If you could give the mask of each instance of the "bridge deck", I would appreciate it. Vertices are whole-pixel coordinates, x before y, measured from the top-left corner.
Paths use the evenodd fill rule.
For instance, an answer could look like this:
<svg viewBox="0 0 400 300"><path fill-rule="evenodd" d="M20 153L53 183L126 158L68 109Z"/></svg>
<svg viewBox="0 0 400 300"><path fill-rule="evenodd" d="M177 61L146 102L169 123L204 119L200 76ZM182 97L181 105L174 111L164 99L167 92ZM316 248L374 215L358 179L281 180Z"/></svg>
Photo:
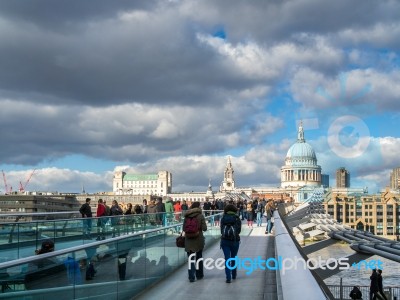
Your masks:
<svg viewBox="0 0 400 300"><path fill-rule="evenodd" d="M261 299L277 299L277 288L275 275L275 271L256 269L252 274L246 275L246 270L240 270L236 280L232 280L232 283L225 283L225 270L212 269L214 270L204 270L204 278L191 284L188 279L187 265L185 265L172 274L166 279L149 288L134 299L188 299L193 298L201 300L218 299L250 299L254 300ZM241 244L239 250L238 257L243 258L247 257L252 258L256 258L260 255L262 259L275 256L274 241L274 237L265 235L265 224L261 227L254 227L249 236L241 236ZM219 243L217 243L203 252L203 258L210 257L216 259L224 256L219 246ZM243 226L248 226L244 223Z"/></svg>

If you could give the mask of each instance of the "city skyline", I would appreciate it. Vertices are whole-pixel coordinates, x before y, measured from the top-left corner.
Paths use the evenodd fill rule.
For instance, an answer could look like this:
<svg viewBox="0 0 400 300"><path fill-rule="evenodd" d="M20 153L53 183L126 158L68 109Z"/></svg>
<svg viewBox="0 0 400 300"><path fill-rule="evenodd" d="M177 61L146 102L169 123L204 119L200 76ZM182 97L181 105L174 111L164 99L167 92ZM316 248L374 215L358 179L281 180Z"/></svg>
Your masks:
<svg viewBox="0 0 400 300"><path fill-rule="evenodd" d="M83 185L87 192L111 191L113 172L119 170L142 174L166 170L172 173L173 191L206 191L210 178L214 191L221 185L228 155L232 156L236 187L280 186L280 172L288 149L296 141L298 124L302 120L306 140L314 149L323 174L330 174L330 185L334 187L336 168L345 167L351 174L351 187L367 187L372 194L389 185L390 171L400 165L399 155L400 137L397 129L400 115L399 65L400 29L400 3L395 1L375 2L337 1L324 3L316 0L305 0L278 2L200 1L89 1L75 5L65 1L58 4L48 0L24 2L4 1L0 2L0 55L0 124L1 128L0 167L5 173L8 185L18 190L20 181L25 183L32 171L36 170L26 189L80 193ZM3 180L0 191L4 192Z"/></svg>

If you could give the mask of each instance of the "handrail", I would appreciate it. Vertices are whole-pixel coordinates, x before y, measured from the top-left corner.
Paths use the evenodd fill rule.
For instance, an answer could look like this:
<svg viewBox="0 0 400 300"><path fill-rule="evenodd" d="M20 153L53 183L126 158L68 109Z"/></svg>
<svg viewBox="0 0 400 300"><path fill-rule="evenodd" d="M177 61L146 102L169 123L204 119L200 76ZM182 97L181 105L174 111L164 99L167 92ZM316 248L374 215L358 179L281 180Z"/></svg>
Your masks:
<svg viewBox="0 0 400 300"><path fill-rule="evenodd" d="M309 269L303 269L301 268L293 270L282 270L282 266L279 270L280 280L282 288L283 299L296 299L299 295L299 291L304 290L308 290L307 297L308 300L319 300L327 298ZM275 239L276 251L277 256L283 257L283 259L287 258L291 258L295 260L295 258L302 258L302 256L295 245L291 237L278 212L276 210L274 213Z"/></svg>

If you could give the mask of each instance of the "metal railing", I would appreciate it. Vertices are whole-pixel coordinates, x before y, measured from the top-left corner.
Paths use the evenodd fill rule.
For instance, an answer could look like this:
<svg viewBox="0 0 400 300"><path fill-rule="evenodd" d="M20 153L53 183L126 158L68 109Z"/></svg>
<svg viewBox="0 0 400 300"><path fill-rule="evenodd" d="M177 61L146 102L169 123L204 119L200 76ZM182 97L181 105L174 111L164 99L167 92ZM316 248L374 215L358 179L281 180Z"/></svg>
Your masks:
<svg viewBox="0 0 400 300"><path fill-rule="evenodd" d="M0 223L0 253L1 261L7 261L34 255L36 249L40 248L42 242L49 239L53 241L55 245L55 249L59 250L85 244L91 243L97 239L107 239L113 237L130 234L143 231L181 223L182 221L182 212L177 213L134 214L127 215L109 216L98 218L77 218L50 220L38 220L27 222ZM214 219L214 215L210 215L210 220ZM50 215L53 213L48 213L43 215ZM211 213L218 213L216 210Z"/></svg>
<svg viewBox="0 0 400 300"><path fill-rule="evenodd" d="M337 300L349 300L351 299L349 295L354 286L346 285L327 285L327 286ZM386 295L388 300L399 300L400 298L400 287L384 287L384 291ZM362 299L369 299L369 293L370 287L368 286L357 286L360 290L362 293Z"/></svg>
<svg viewBox="0 0 400 300"><path fill-rule="evenodd" d="M181 231L182 223L176 224L98 241L94 241L90 243L56 251L6 262L0 263L0 284L2 288L0 299L69 299L130 299L153 285L184 264L187 260L187 255L183 248L177 248L174 241ZM207 247L219 240L220 236L220 227L210 225L208 230L204 233ZM206 217L207 221L212 225L213 219L221 215L217 214ZM92 272L92 265L96 272Z"/></svg>
<svg viewBox="0 0 400 300"><path fill-rule="evenodd" d="M307 299L313 299L317 300L328 299L328 297L323 290L309 269L295 268L285 270L283 265L283 268L279 268L279 277L282 291L283 299L296 299L299 295L299 291L303 290L307 290ZM297 248L282 219L278 211L274 211L274 218L276 254L279 257L283 257L286 259L291 259L295 260L303 257Z"/></svg>

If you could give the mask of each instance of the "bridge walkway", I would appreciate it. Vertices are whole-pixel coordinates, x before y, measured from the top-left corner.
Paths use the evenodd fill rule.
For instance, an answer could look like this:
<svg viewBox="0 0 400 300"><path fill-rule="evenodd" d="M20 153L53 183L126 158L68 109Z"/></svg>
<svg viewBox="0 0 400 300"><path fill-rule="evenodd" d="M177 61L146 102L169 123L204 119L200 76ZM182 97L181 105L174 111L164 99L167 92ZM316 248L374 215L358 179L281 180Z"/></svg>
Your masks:
<svg viewBox="0 0 400 300"><path fill-rule="evenodd" d="M199 300L220 299L218 300L245 299L250 299L254 300L261 299L278 299L278 291L276 279L276 272L271 270L262 270L258 268L254 270L251 274L246 275L247 271L243 269L238 271L237 279L229 283L225 283L225 272L216 268L209 270L204 269L204 279L190 283L188 279L187 264L186 264L166 278L153 286L149 287L142 293L133 299L139 300L148 299L187 299L194 298ZM241 242L238 254L239 258L256 258L260 255L263 260L269 257L275 257L275 247L274 236L265 234L265 224L261 227L254 226L249 235L245 236L241 235ZM223 254L218 242L203 252L203 258L223 258ZM248 227L244 222L242 227Z"/></svg>

